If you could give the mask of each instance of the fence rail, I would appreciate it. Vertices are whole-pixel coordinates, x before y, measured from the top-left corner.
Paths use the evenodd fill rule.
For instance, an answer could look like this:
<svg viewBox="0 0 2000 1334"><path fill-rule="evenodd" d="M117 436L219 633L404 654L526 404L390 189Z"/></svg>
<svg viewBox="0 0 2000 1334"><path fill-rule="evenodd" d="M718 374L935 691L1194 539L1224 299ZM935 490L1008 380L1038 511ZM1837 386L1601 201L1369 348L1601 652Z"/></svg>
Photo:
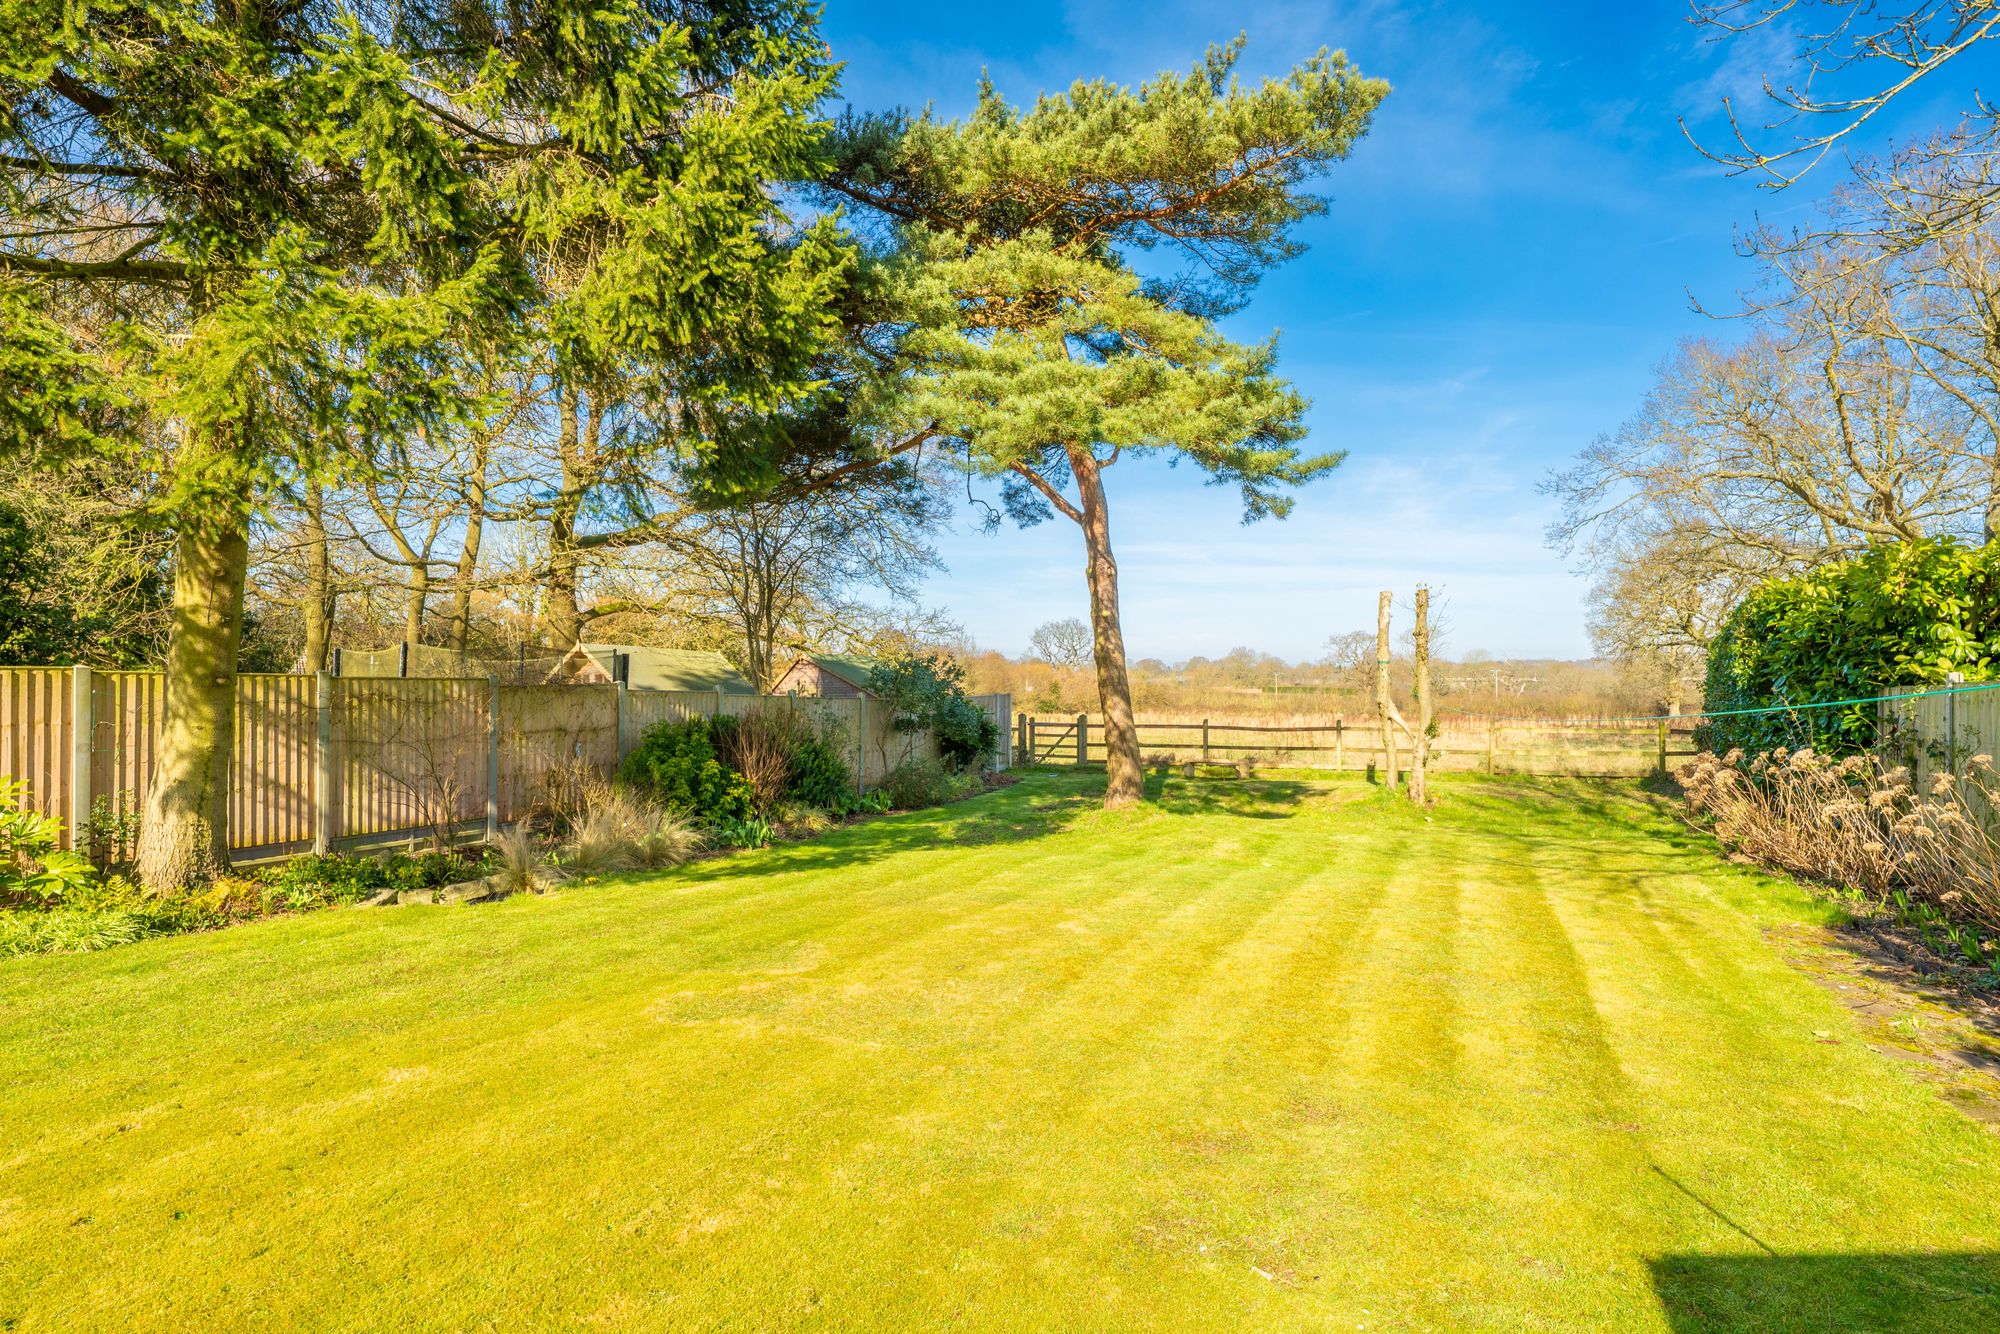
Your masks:
<svg viewBox="0 0 2000 1334"><path fill-rule="evenodd" d="M1477 716L1442 718L1433 751L1433 766L1441 770L1617 776L1646 774L1691 753L1692 720L1527 719ZM1287 766L1359 772L1380 762L1383 732L1378 722L1352 723L1336 716L1324 723L1277 725L1225 721L1141 719L1135 726L1146 757L1178 763L1233 763L1244 756ZM1103 762L1103 719L1080 715L1054 718L1017 714L1016 750L1026 764L1084 765ZM1407 763L1409 748L1406 738L1396 736L1399 763Z"/></svg>
<svg viewBox="0 0 2000 1334"><path fill-rule="evenodd" d="M231 850L250 858L509 824L526 816L575 767L606 774L634 749L647 729L660 722L777 708L807 711L845 738L857 785L874 785L902 759L935 756L933 737L896 730L887 707L870 700L651 691L616 685L518 685L477 678L334 677L292 674L239 676L228 812ZM164 704L161 674L147 671L103 671L81 668L0 668L0 773L26 783L28 807L63 821L70 847L85 847L92 810L113 816L135 812L152 777ZM974 696L1001 729L1003 767L1013 762L1011 697Z"/></svg>

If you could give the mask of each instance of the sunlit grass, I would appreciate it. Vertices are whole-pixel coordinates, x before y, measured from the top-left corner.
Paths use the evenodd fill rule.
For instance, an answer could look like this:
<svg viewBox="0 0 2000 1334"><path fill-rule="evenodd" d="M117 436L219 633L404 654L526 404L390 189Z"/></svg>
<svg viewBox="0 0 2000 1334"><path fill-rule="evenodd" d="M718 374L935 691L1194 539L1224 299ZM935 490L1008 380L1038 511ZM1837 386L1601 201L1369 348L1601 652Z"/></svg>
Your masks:
<svg viewBox="0 0 2000 1334"><path fill-rule="evenodd" d="M346 909L77 956L0 963L0 1329L979 1328L1972 1329L2000 1326L2000 1142L1860 1044L1846 1013L1762 940L1760 928L1822 913L1796 889L1725 864L1628 785L1455 781L1430 820L1358 782L1169 781L1160 801L1132 814L1094 810L1083 779L1044 775L979 801L659 875L475 908Z"/></svg>

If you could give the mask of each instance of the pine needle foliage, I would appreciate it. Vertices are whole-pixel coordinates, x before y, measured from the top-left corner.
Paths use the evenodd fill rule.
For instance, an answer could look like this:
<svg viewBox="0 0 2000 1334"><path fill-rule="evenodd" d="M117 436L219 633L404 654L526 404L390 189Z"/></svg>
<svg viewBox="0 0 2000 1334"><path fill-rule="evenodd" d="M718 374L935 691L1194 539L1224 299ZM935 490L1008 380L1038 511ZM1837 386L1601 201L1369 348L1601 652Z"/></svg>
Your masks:
<svg viewBox="0 0 2000 1334"><path fill-rule="evenodd" d="M1300 252L1295 227L1328 207L1308 186L1355 147L1388 88L1325 50L1282 77L1251 84L1238 77L1241 40L1211 50L1190 72L1167 72L1136 88L1092 80L1016 109L985 81L974 113L961 123L901 115L847 120L837 138L829 193L872 209L899 243L892 271L905 303L896 373L882 380L879 409L902 449L940 438L962 449L968 470L1001 479L1005 511L1025 526L1062 513L1084 530L1099 694L1106 721L1107 805L1129 804L1141 796L1140 754L1131 706L1102 471L1127 455L1164 454L1240 491L1245 521L1286 515L1293 490L1334 469L1340 455L1303 453L1305 400L1276 374L1276 339L1241 345L1218 332L1214 319L1241 306L1265 271ZM1138 272L1142 252L1169 249L1187 260L1178 273L1152 259Z"/></svg>

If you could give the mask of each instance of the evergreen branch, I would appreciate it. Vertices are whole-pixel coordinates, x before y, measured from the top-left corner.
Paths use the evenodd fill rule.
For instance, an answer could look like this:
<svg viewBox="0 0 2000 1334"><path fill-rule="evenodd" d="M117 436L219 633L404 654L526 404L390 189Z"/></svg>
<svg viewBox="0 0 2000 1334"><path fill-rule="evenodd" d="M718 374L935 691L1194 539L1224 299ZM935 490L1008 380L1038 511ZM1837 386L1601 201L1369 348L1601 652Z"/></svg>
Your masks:
<svg viewBox="0 0 2000 1334"><path fill-rule="evenodd" d="M107 261L70 261L0 252L0 270L40 274L55 277L97 280L153 282L181 282L188 278L188 266L175 261L140 259L123 256Z"/></svg>
<svg viewBox="0 0 2000 1334"><path fill-rule="evenodd" d="M168 174L151 167L133 165L62 161L0 153L0 166L28 172L77 176L100 176L152 180L169 180Z"/></svg>

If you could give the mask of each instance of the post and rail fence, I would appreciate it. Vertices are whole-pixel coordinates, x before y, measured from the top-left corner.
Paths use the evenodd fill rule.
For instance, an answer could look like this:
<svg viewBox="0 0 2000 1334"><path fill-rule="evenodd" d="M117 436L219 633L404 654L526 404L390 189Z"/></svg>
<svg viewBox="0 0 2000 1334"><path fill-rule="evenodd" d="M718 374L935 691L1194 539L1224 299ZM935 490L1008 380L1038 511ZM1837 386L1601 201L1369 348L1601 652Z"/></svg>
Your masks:
<svg viewBox="0 0 2000 1334"><path fill-rule="evenodd" d="M1434 770L1591 776L1637 776L1666 770L1672 760L1694 754L1691 736L1696 719L1540 719L1467 715L1442 719L1431 762ZM1350 723L1337 715L1326 722L1274 724L1215 719L1141 720L1136 724L1142 751L1149 761L1230 766L1245 756L1271 766L1364 772L1381 762L1382 732L1378 721ZM1084 714L1047 717L1017 713L1015 750L1022 764L1080 766L1103 762L1103 720Z"/></svg>
<svg viewBox="0 0 2000 1334"><path fill-rule="evenodd" d="M859 787L874 785L902 760L936 755L933 737L894 729L889 709L874 700L645 690L618 684L508 684L496 678L349 677L320 673L239 675L228 812L231 849L245 859L425 839L440 829L458 837L488 835L523 818L577 767L608 775L656 723L774 708L805 710L840 731ZM164 701L161 673L73 668L0 668L0 774L26 783L28 808L62 821L69 847L85 847L94 811L113 822L136 811L152 775ZM1014 760L1011 696L974 696L1001 729L1003 768Z"/></svg>
<svg viewBox="0 0 2000 1334"><path fill-rule="evenodd" d="M1469 714L1440 717L1432 767L1447 771L1592 776L1631 776L1670 772L1679 761L1701 753L1695 735L1706 720L1728 716L1697 714L1667 716L1532 718ZM1887 687L1872 697L1743 710L1739 712L1801 715L1817 710L1871 706L1880 722L1874 748L1885 763L1909 765L1919 786L1929 784L1941 771L1962 774L1975 755L2000 756L2000 681L1969 684L1953 672L1943 687ZM1244 755L1273 766L1352 771L1369 769L1381 761L1382 728L1372 715L1356 723L1335 715L1275 723L1215 719L1141 719L1136 723L1142 750L1149 762L1231 764ZM1015 748L1021 764L1075 766L1102 762L1102 719L1085 714L1052 717L1017 714ZM2000 832L2000 811L1991 824Z"/></svg>

